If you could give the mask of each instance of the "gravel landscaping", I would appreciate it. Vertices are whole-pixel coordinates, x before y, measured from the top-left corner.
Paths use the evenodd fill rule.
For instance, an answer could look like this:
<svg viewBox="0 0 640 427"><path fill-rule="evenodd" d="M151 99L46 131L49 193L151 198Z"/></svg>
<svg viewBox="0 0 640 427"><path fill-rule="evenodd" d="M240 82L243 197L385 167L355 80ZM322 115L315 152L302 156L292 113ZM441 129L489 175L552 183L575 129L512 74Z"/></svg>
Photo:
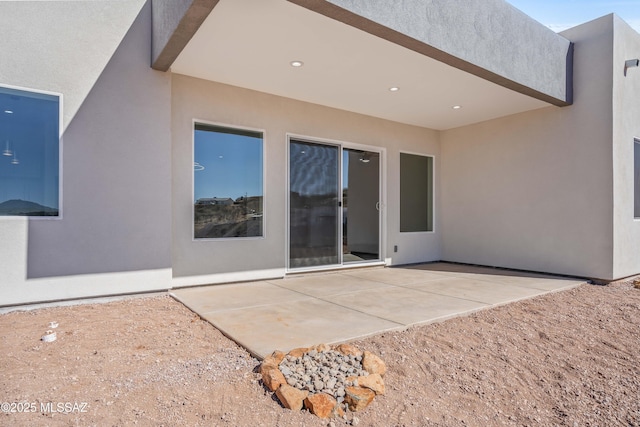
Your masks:
<svg viewBox="0 0 640 427"><path fill-rule="evenodd" d="M387 426L640 426L640 292L629 281L605 286L588 285L515 303L435 324L411 328L402 332L385 333L351 343L358 348L378 355L386 363L385 391L361 412L348 413L346 418L321 419L308 411L286 410L262 382L258 360L169 296L135 298L107 303L48 308L0 314L0 365L3 371L0 381L0 425L25 426L125 425L256 426L323 426L332 425ZM52 321L58 323L55 341L46 343L40 340Z"/></svg>

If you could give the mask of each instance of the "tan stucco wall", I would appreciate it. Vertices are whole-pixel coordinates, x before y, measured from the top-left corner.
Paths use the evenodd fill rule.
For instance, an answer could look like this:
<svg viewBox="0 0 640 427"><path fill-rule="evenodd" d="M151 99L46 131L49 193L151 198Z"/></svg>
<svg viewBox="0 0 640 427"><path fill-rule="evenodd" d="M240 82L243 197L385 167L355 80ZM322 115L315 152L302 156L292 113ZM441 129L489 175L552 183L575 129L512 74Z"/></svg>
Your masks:
<svg viewBox="0 0 640 427"><path fill-rule="evenodd" d="M138 15L146 0L121 0L105 1L79 0L50 2L34 1L0 1L0 29L2 56L11 60L3 60L0 66L0 83L64 94L63 127L67 127Z"/></svg>
<svg viewBox="0 0 640 427"><path fill-rule="evenodd" d="M53 2L9 8L15 27L0 25L0 35L7 50L16 53L16 61L0 61L0 83L62 93L63 101L62 170L62 217L54 219L0 218L0 305L167 289L171 286L170 153L170 75L152 70L149 66L151 14L150 4L136 1L131 4L84 2ZM70 26L62 24L99 21L102 12L105 23ZM98 54L85 45L85 37L97 43ZM57 53L62 56L48 64L48 57ZM24 23L29 23L29 33L20 32ZM3 8L0 4L0 22L4 22ZM131 16L133 6L139 8Z"/></svg>
<svg viewBox="0 0 640 427"><path fill-rule="evenodd" d="M640 35L618 17L613 17L614 32L613 77L613 109L614 113L613 152L614 178L614 264L613 262L614 278L620 278L640 273L640 219L634 220L634 189L633 176L634 172L633 151L634 138L640 138L640 68L630 68L624 77L624 64L626 60L640 58Z"/></svg>
<svg viewBox="0 0 640 427"><path fill-rule="evenodd" d="M403 151L436 156L436 186L440 157L437 131L410 126L222 84L174 74L172 78L173 202L173 262L174 284L185 285L210 281L243 280L284 273L285 264L287 203L286 173L287 167L287 133L310 137L385 148L384 167L386 181L385 204L383 219L386 225L385 250L389 263L399 264L440 259L440 229L437 221L435 233L399 233L399 151ZM261 129L265 131L266 181L265 206L265 238L211 241L192 241L192 121L195 119L230 125ZM254 272L250 275L234 276L233 272ZM398 245L398 253L393 252L393 245ZM436 220L441 216L436 211Z"/></svg>
<svg viewBox="0 0 640 427"><path fill-rule="evenodd" d="M612 155L611 151L612 113L611 101L613 22L611 17L605 17L566 32L562 35L575 43L574 105L562 108L551 107L443 132L441 136L441 187L443 255L444 260L599 278L612 278L613 243Z"/></svg>

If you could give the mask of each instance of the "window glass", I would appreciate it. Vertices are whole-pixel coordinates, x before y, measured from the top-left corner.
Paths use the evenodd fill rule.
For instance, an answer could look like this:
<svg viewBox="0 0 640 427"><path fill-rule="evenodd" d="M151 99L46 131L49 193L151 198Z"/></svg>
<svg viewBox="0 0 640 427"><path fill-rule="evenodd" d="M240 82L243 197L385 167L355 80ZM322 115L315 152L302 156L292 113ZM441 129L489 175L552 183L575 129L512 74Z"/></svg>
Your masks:
<svg viewBox="0 0 640 427"><path fill-rule="evenodd" d="M640 140L635 138L634 143L634 218L640 218Z"/></svg>
<svg viewBox="0 0 640 427"><path fill-rule="evenodd" d="M59 133L60 101L58 96L0 87L0 216L59 216L59 156L60 152Z"/></svg>
<svg viewBox="0 0 640 427"><path fill-rule="evenodd" d="M194 147L194 239L208 238L258 237L263 235L263 133L209 125L195 124Z"/></svg>
<svg viewBox="0 0 640 427"><path fill-rule="evenodd" d="M433 231L433 157L401 153L400 156L400 232L416 232Z"/></svg>

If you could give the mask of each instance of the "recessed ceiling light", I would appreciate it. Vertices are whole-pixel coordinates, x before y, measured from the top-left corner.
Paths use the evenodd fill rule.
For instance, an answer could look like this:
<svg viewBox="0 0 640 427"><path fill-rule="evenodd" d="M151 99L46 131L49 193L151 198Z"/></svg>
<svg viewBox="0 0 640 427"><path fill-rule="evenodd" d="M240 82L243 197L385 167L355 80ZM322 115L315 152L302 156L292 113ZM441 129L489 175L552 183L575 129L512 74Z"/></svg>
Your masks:
<svg viewBox="0 0 640 427"><path fill-rule="evenodd" d="M291 61L290 64L293 67L297 67L295 68L301 67L305 64L301 61L295 60L293 61Z"/></svg>
<svg viewBox="0 0 640 427"><path fill-rule="evenodd" d="M390 86L389 91L394 92L395 92L399 91L399 87L397 87L393 86L395 87L391 87Z"/></svg>
<svg viewBox="0 0 640 427"><path fill-rule="evenodd" d="M13 114L13 111L11 110L4 110L4 113L9 114Z"/></svg>
<svg viewBox="0 0 640 427"><path fill-rule="evenodd" d="M452 108L452 109L457 110L458 110L462 108L462 106L458 105L454 105Z"/></svg>

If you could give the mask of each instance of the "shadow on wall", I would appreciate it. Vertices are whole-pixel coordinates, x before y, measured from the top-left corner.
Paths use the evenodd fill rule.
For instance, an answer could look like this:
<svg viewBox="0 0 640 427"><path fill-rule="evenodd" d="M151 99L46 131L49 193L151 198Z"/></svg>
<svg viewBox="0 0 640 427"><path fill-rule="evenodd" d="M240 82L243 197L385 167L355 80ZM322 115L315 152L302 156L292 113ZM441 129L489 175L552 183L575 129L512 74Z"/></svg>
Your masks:
<svg viewBox="0 0 640 427"><path fill-rule="evenodd" d="M60 196L61 217L57 219L29 219L26 251L27 279L97 273L121 272L167 268L171 267L171 184L170 75L150 69L151 8L148 2L142 9L75 116L64 131L61 175L63 192Z"/></svg>

